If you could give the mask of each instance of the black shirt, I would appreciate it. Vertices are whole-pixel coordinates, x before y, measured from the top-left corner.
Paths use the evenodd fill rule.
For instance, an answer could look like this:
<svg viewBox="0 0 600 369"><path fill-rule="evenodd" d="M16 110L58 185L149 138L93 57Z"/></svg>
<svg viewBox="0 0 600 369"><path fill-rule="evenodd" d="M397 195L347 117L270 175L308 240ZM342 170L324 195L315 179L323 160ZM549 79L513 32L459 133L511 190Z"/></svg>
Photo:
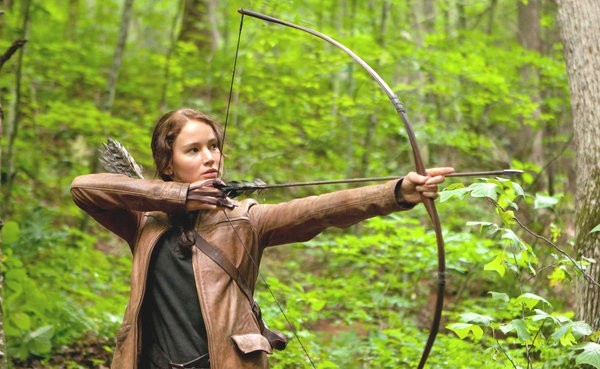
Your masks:
<svg viewBox="0 0 600 369"><path fill-rule="evenodd" d="M142 326L143 360L149 359L152 350L161 352L167 359L174 363L184 363L197 358L208 352L206 329L203 321L193 274L191 252L182 251L178 243L180 234L179 230L173 229L164 234L155 247L149 268L145 297L142 308Z"/></svg>

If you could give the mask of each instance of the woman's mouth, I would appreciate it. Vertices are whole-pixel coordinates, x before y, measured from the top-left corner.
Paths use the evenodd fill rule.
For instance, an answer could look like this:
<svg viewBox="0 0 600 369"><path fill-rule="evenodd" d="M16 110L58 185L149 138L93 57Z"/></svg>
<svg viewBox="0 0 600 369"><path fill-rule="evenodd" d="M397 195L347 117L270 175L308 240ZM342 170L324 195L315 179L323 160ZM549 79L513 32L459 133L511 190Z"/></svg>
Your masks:
<svg viewBox="0 0 600 369"><path fill-rule="evenodd" d="M210 169L208 170L202 174L203 177L209 179L214 179L218 177L218 170L214 169Z"/></svg>

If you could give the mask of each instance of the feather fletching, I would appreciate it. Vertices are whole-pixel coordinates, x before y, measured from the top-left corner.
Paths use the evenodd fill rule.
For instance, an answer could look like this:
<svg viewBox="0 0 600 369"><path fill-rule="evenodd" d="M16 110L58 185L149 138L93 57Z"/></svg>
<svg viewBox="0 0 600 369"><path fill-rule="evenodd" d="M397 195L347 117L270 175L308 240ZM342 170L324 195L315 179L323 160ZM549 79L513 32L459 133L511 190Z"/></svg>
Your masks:
<svg viewBox="0 0 600 369"><path fill-rule="evenodd" d="M133 178L144 178L142 167L138 164L121 143L109 137L106 143L103 144L103 148L99 148L100 154L99 159L105 170L111 173L123 174Z"/></svg>
<svg viewBox="0 0 600 369"><path fill-rule="evenodd" d="M233 198L242 195L248 196L257 191L265 189L270 188L265 182L260 179L256 178L251 181L246 180L238 181L231 181L227 182L225 186L221 186L220 188L228 197Z"/></svg>

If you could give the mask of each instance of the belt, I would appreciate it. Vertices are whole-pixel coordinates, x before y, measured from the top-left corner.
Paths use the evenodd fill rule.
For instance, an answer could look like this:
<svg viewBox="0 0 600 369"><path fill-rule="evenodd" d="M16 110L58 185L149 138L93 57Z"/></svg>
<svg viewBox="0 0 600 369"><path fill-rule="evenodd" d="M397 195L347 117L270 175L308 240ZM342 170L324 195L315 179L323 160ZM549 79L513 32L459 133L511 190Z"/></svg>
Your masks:
<svg viewBox="0 0 600 369"><path fill-rule="evenodd" d="M155 344L150 351L151 360L153 364L160 368L171 369L210 369L210 364L209 357L208 353L198 357L190 361L183 363L173 363L168 359L166 354L161 351Z"/></svg>

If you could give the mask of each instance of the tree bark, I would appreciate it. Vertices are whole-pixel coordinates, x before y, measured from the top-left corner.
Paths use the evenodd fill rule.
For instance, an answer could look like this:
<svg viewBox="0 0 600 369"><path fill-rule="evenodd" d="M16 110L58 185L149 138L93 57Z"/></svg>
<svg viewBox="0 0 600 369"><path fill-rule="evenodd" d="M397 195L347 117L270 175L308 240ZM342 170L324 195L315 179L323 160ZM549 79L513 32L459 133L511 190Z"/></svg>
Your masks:
<svg viewBox="0 0 600 369"><path fill-rule="evenodd" d="M133 7L134 0L126 0L122 12L120 28L118 40L113 57L111 68L109 74L107 85L107 88L104 100L101 105L102 110L110 113L113 107L118 77L125 49L128 33Z"/></svg>
<svg viewBox="0 0 600 369"><path fill-rule="evenodd" d="M106 90L102 100L100 103L100 109L105 112L111 114L113 108L118 78L120 71L127 40L129 27L131 22L131 17L133 9L134 0L126 0L121 15L121 20L118 39L113 56L112 62L108 77ZM90 171L92 174L98 170L99 161L95 152L94 152L90 159L91 166ZM83 217L79 229L85 231L90 221L90 217Z"/></svg>
<svg viewBox="0 0 600 369"><path fill-rule="evenodd" d="M521 117L521 129L515 139L518 143L517 150L521 151L515 156L525 158L534 163L540 168L544 168L544 137L545 127L538 127L526 122L527 119L532 119L538 122L541 115L541 98L539 84L539 73L536 67L530 66L525 66L521 71L522 80L529 85L527 90L536 91L531 97L532 102L538 104L538 109L534 112L532 117ZM524 2L521 0L517 0L518 14L518 38L521 45L526 49L538 53L542 53L541 24L541 0L531 0ZM544 188L545 184L541 180L535 185L540 189Z"/></svg>
<svg viewBox="0 0 600 369"><path fill-rule="evenodd" d="M3 274L0 269L0 369L8 369L8 356L6 352L6 340L4 331L3 302L4 291L3 288ZM26 41L24 40L16 40L13 44L0 58L0 72L4 65L19 48L23 47ZM2 138L4 121L4 111L2 105L2 98L0 95L0 139ZM1 231L3 227L3 221L0 217L0 260L3 259ZM0 146L0 173L2 173L2 149Z"/></svg>
<svg viewBox="0 0 600 369"><path fill-rule="evenodd" d="M2 156L6 163L5 175L6 180L3 188L3 201L0 207L0 216L4 216L10 207L12 190L15 175L14 158L15 157L14 148L15 141L18 134L19 123L21 119L20 105L21 101L21 87L23 58L25 51L25 44L23 41L13 52L19 49L15 71L15 82L12 87L14 95L8 116L7 129L7 145L5 155ZM30 18L31 0L26 0L23 6L24 16L23 14L22 33L21 38L25 41L28 37L30 26Z"/></svg>
<svg viewBox="0 0 600 369"><path fill-rule="evenodd" d="M65 32L66 40L71 41L75 41L75 35L77 26L77 22L79 18L80 0L69 0L68 5L68 9L69 19L66 26Z"/></svg>
<svg viewBox="0 0 600 369"><path fill-rule="evenodd" d="M184 0L184 6L181 31L179 37L179 41L189 41L194 43L199 51L203 54L210 50L210 57L217 48L220 42L221 38L217 25L215 22L216 18L216 4L210 0Z"/></svg>
<svg viewBox="0 0 600 369"><path fill-rule="evenodd" d="M183 13L178 41L189 42L193 43L198 51L198 55L204 59L208 66L222 41L222 36L219 30L217 22L217 5L215 0L183 0ZM187 87L184 96L200 96L208 102L218 93L214 84L212 74L209 69L206 74L207 79L204 86L199 86Z"/></svg>
<svg viewBox="0 0 600 369"><path fill-rule="evenodd" d="M165 63L163 73L163 79L161 91L160 111L164 112L167 108L168 104L168 90L170 79L170 64L173 53L174 53L177 41L177 37L176 32L178 23L182 16L182 1L179 1L177 9L171 25L170 36L169 44L167 52L165 56Z"/></svg>
<svg viewBox="0 0 600 369"><path fill-rule="evenodd" d="M568 75L573 114L574 138L576 149L576 250L579 256L591 257L598 262L589 266L588 273L595 281L600 281L600 233L589 233L600 221L600 27L600 3L596 0L558 0L558 22L563 43ZM576 292L576 312L579 318L591 324L595 330L600 329L600 289L582 280L578 284Z"/></svg>
<svg viewBox="0 0 600 369"><path fill-rule="evenodd" d="M6 342L5 337L4 330L3 305L3 298L4 294L3 287L3 279L4 273L0 273L0 369L8 369L8 358L6 352ZM1 232L3 225L2 219L0 219L0 246L2 243L2 239ZM0 247L0 259L3 257L2 250ZM2 122L2 116L0 113L0 126Z"/></svg>

